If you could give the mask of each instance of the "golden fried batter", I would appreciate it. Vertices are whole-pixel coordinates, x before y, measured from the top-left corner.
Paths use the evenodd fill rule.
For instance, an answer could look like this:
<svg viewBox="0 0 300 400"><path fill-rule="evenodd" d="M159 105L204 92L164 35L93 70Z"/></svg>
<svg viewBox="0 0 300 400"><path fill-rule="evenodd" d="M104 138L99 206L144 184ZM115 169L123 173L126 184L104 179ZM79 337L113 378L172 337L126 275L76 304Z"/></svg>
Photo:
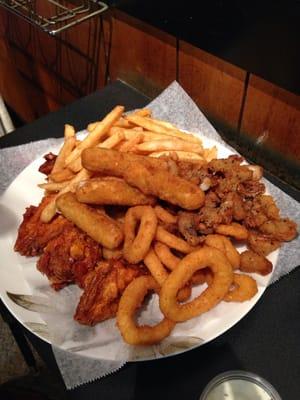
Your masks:
<svg viewBox="0 0 300 400"><path fill-rule="evenodd" d="M253 273L257 273L261 275L267 275L272 271L273 267L272 263L266 258L265 257L254 252L250 250L246 250L240 254L240 267L239 269L244 272Z"/></svg>
<svg viewBox="0 0 300 400"><path fill-rule="evenodd" d="M84 291L81 297L75 313L74 317L79 323L92 326L99 322L106 320L115 316L117 311L120 298L127 285L134 279L139 276L147 274L147 272L142 266L136 265L128 265L121 261L110 260L100 262L94 271L90 272L86 277L84 284Z"/></svg>

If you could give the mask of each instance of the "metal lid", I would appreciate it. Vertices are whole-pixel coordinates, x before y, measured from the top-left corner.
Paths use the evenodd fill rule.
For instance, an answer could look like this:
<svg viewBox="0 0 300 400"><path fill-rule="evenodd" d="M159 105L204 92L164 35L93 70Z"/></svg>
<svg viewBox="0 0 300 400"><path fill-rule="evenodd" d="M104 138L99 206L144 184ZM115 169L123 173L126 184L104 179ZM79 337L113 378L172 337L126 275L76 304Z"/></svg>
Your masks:
<svg viewBox="0 0 300 400"><path fill-rule="evenodd" d="M199 400L272 400L282 400L275 388L267 381L254 373L238 370L234 371L228 371L217 376L210 381L201 395Z"/></svg>

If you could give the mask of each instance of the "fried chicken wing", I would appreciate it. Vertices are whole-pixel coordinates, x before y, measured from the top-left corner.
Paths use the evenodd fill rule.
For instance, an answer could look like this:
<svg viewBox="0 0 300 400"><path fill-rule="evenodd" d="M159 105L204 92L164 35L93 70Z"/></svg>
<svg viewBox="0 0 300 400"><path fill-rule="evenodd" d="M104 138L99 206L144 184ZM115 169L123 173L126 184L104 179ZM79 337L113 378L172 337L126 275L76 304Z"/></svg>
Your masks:
<svg viewBox="0 0 300 400"><path fill-rule="evenodd" d="M125 289L132 280L141 275L147 274L147 271L142 266L136 265L128 265L121 261L111 260L100 262L95 269L86 276L84 283L84 291L81 297L75 313L74 317L79 323L92 326L99 322L106 320L115 316L117 311L120 298Z"/></svg>
<svg viewBox="0 0 300 400"><path fill-rule="evenodd" d="M48 243L44 249L42 254L37 264L37 269L48 277L52 287L56 290L58 290L71 283L75 283L82 288L85 275L95 267L101 256L101 249L98 243L97 243L87 235L72 225L65 228L63 232Z"/></svg>
<svg viewBox="0 0 300 400"><path fill-rule="evenodd" d="M30 206L26 211L24 215L23 221L19 228L18 235L14 249L21 254L27 256L34 256L41 255L37 265L38 270L45 274L48 278L53 288L57 290L70 283L76 283L82 287L82 279L87 272L94 268L101 255L100 246L96 242L61 215L57 215L50 223L45 223L41 222L40 217L42 211L52 198L52 196L45 196L38 207Z"/></svg>
<svg viewBox="0 0 300 400"><path fill-rule="evenodd" d="M54 197L49 195L49 196L44 197L42 201L38 207L34 206L27 207L25 214L23 216L23 220L19 228L16 242L14 248L14 250L25 256L36 256L41 254L48 242L61 234L65 228L72 225L71 223L61 216L57 216L49 223L44 223L40 221L40 216L43 210L52 199Z"/></svg>
<svg viewBox="0 0 300 400"><path fill-rule="evenodd" d="M57 156L51 152L45 155L44 156L45 161L39 168L39 172L40 172L48 176L51 172L55 163Z"/></svg>

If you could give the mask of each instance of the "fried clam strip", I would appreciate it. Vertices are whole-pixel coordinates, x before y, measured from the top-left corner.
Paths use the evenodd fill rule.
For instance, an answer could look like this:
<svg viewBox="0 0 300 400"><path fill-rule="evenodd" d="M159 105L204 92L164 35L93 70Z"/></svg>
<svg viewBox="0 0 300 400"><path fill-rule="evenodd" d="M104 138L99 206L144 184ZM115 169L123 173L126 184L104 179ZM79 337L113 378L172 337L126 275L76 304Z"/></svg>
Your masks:
<svg viewBox="0 0 300 400"><path fill-rule="evenodd" d="M297 235L297 226L295 222L287 218L281 218L283 219L275 220L271 220L267 221L260 226L259 229L262 233L271 236L273 239L281 241L290 241L294 239Z"/></svg>
<svg viewBox="0 0 300 400"><path fill-rule="evenodd" d="M121 243L123 239L123 233L118 224L103 211L101 213L84 204L77 201L76 197L73 193L69 192L57 198L56 203L58 208L65 217L89 235L93 239L105 247L112 249L117 248Z"/></svg>
<svg viewBox="0 0 300 400"><path fill-rule="evenodd" d="M77 200L83 203L105 205L122 205L126 206L145 205L150 205L155 203L155 197L144 195L140 190L129 185L122 179L114 177L100 177L98 178L93 178L82 182L77 186L76 193Z"/></svg>
<svg viewBox="0 0 300 400"><path fill-rule="evenodd" d="M272 252L280 247L281 243L280 241L276 240L269 236L251 230L249 233L248 237L247 242L248 247L256 253L263 256L267 256L268 255Z"/></svg>
<svg viewBox="0 0 300 400"><path fill-rule="evenodd" d="M196 185L171 173L166 169L162 167L163 161L158 159L140 156L129 153L121 153L117 151L94 148L84 150L82 154L82 165L89 170L124 178L128 184L138 188L146 195L153 195L186 209L197 209L203 204L205 196L203 191Z"/></svg>
<svg viewBox="0 0 300 400"><path fill-rule="evenodd" d="M86 275L84 282L84 291L81 297L74 316L75 320L82 324L92 326L99 322L112 318L116 315L121 295L129 283L134 279L146 273L142 266L125 264L124 262L113 260L108 261L101 261L92 272Z"/></svg>
<svg viewBox="0 0 300 400"><path fill-rule="evenodd" d="M227 225L223 224L218 225L215 229L215 232L221 235L230 236L237 240L246 240L248 237L248 232L246 228L240 224L233 222L232 223Z"/></svg>
<svg viewBox="0 0 300 400"><path fill-rule="evenodd" d="M157 324L153 326L145 325L137 326L134 319L134 315L148 292L153 290L159 293L160 287L152 276L141 276L131 282L125 290L120 300L117 315L117 323L123 338L128 344L135 345L148 345L158 343L170 334L176 323L165 317Z"/></svg>
<svg viewBox="0 0 300 400"><path fill-rule="evenodd" d="M244 272L251 273L257 273L261 275L268 275L271 271L272 273L273 266L271 262L265 257L254 252L250 250L245 250L247 251L242 252L240 258L240 267L239 269Z"/></svg>
<svg viewBox="0 0 300 400"><path fill-rule="evenodd" d="M219 303L228 292L233 281L233 274L232 267L225 255L217 249L206 246L185 256L180 262L177 268L171 272L161 288L160 295L160 309L167 318L177 322L182 322L190 319L208 311ZM177 301L177 291L184 286L196 271L209 266L213 273L213 278L207 289L194 299L188 303L180 304Z"/></svg>

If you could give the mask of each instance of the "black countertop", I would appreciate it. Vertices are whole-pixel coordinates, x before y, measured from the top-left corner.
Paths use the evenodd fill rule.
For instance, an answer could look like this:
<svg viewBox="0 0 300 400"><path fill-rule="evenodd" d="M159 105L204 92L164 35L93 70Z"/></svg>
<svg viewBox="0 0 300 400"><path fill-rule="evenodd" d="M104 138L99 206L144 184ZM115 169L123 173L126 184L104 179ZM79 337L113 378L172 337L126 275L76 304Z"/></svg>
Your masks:
<svg viewBox="0 0 300 400"><path fill-rule="evenodd" d="M168 0L163 1L153 0L149 2L141 0L116 0L107 2L115 7L172 35L206 51L243 69L292 92L300 94L300 0L263 0L242 1L230 0L216 0L175 2Z"/></svg>
<svg viewBox="0 0 300 400"><path fill-rule="evenodd" d="M107 399L130 400L176 399L197 400L208 381L216 375L225 371L239 369L256 373L269 381L278 391L284 400L293 400L299 398L300 390L300 343L299 339L300 325L300 267L268 288L261 299L245 317L229 330L214 340L203 346L180 355L154 361L129 363L119 371L100 380L79 387L68 392L68 399L79 400ZM62 127L65 122L74 124L77 129L85 127L87 123L102 116L116 104L123 104L128 109L143 107L149 101L144 96L119 81L70 105L0 139L0 146L5 147L49 137L61 136ZM22 327L30 341L61 382L61 378L50 346Z"/></svg>

